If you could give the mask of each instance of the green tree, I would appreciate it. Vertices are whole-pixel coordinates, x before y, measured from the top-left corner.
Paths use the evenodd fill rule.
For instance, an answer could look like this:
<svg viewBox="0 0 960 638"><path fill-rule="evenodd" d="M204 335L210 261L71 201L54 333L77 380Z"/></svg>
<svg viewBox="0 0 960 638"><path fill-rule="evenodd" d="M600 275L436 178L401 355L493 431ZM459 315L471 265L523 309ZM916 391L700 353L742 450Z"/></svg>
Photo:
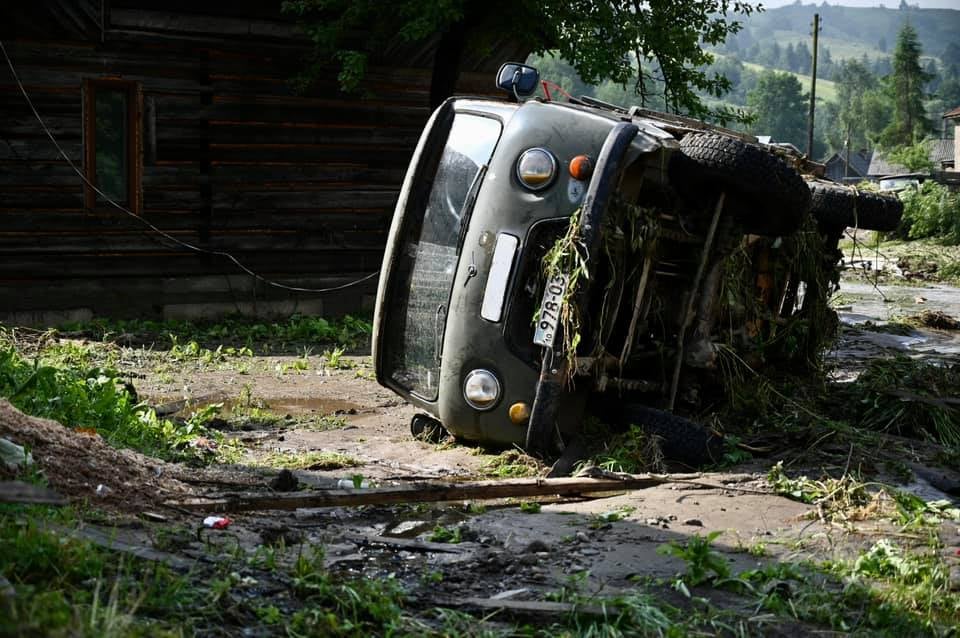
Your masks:
<svg viewBox="0 0 960 638"><path fill-rule="evenodd" d="M893 70L889 80L889 87L893 100L893 121L883 132L882 139L884 146L896 146L909 145L922 138L931 128L930 123L926 116L923 103L925 84L930 80L929 75L921 68L920 59L922 50L915 30L908 22L899 31L893 57Z"/></svg>
<svg viewBox="0 0 960 638"><path fill-rule="evenodd" d="M960 66L960 44L953 42L949 42L939 56L944 67L956 66Z"/></svg>
<svg viewBox="0 0 960 638"><path fill-rule="evenodd" d="M910 172L926 171L930 171L934 169L934 165L929 156L929 152L928 145L922 141L911 145L899 147L891 151L888 156L890 162L906 167Z"/></svg>
<svg viewBox="0 0 960 638"><path fill-rule="evenodd" d="M877 79L863 63L855 59L847 59L837 66L834 75L834 81L837 86L837 102L839 110L836 121L836 128L826 131L826 136L833 150L841 150L848 142L852 151L870 148L876 138L889 123L889 105Z"/></svg>
<svg viewBox="0 0 960 638"><path fill-rule="evenodd" d="M799 81L796 77L788 73L781 73L773 71L765 71L760 75L756 88L747 95L747 104L756 117L753 128L758 134L771 135L774 140L790 142L801 148L805 147L808 103Z"/></svg>
<svg viewBox="0 0 960 638"><path fill-rule="evenodd" d="M553 51L571 64L585 83L597 84L605 78L623 86L632 84L641 104L649 104L702 117L712 114L697 92L719 96L731 86L726 78L702 70L714 59L703 47L715 46L742 28L736 17L750 15L757 7L744 0L605 0L393 0L387 8L380 0L285 0L284 11L295 16L314 44L314 60L306 76L319 76L330 63L338 63L341 87L348 90L358 88L367 65L396 43L421 43L437 38L431 86L431 102L435 104L453 92L462 59L467 51L487 51L504 42L513 42L533 53ZM658 79L659 95L648 94L649 79Z"/></svg>

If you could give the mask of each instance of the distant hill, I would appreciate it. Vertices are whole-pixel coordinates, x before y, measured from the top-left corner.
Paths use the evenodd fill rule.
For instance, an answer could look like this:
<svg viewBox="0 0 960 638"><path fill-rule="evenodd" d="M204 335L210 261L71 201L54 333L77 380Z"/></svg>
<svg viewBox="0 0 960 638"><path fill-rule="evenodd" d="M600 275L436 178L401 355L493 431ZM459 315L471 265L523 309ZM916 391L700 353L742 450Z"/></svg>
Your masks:
<svg viewBox="0 0 960 638"><path fill-rule="evenodd" d="M821 46L829 49L834 60L865 55L873 58L890 55L894 49L898 32L905 21L909 22L917 31L925 56L940 58L949 44L960 44L960 10L948 9L887 8L879 7L866 8L829 5L825 2L819 5L809 4L794 4L757 13L743 20L745 29L727 44L745 53L752 44L777 42L782 46L801 42L810 43L813 15L819 12L821 20Z"/></svg>

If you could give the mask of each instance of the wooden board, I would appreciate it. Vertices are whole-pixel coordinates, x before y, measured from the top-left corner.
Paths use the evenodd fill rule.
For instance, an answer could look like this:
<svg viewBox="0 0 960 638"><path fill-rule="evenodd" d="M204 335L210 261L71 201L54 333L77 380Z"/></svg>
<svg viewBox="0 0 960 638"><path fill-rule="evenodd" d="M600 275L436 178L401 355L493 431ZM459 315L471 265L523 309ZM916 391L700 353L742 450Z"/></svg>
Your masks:
<svg viewBox="0 0 960 638"><path fill-rule="evenodd" d="M623 479L583 478L525 479L453 483L418 483L396 487L340 490L323 490L285 494L251 494L231 496L217 499L196 499L169 503L176 506L199 511L232 512L255 510L288 510L307 508L467 500L484 500L508 498L546 496L570 496L604 492L644 489L671 482L669 478L655 476L635 475Z"/></svg>

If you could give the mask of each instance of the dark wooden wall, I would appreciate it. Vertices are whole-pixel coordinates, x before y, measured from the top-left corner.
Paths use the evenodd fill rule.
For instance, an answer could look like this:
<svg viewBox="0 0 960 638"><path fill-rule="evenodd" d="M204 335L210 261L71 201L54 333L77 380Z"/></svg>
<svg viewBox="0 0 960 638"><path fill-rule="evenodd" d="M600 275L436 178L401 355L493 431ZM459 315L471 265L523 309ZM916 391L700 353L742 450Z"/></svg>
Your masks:
<svg viewBox="0 0 960 638"><path fill-rule="evenodd" d="M141 82L147 115L155 113L155 160L146 144L141 218L183 241L215 251L227 251L267 278L298 286L323 287L347 282L379 268L386 232L406 165L428 113L430 69L397 65L371 68L360 96L339 93L333 71L305 94L294 93L290 80L302 67L305 44L291 23L239 15L204 15L202 4L212 13L229 11L230 3L194 2L197 13L174 13L94 0L41 1L4 42L23 83L51 132L78 167L82 162L81 84L85 77L117 76ZM157 317L242 312L281 313L295 311L333 314L369 306L377 280L341 293L320 295L274 289L245 276L225 258L186 251L115 209L85 210L81 180L59 155L28 108L8 69L0 69L0 319L41 322L89 315ZM462 93L491 93L491 70L462 74ZM495 68L497 60L487 59L474 65Z"/></svg>

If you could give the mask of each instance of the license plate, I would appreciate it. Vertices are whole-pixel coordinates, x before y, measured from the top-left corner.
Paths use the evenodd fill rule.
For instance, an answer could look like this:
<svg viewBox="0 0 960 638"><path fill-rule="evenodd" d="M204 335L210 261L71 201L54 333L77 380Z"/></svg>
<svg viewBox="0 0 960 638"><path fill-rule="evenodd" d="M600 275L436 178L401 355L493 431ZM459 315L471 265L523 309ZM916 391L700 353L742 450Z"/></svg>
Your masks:
<svg viewBox="0 0 960 638"><path fill-rule="evenodd" d="M555 339L564 296L568 283L568 276L564 274L554 274L548 281L544 292L533 340L534 344L546 347L553 347Z"/></svg>

